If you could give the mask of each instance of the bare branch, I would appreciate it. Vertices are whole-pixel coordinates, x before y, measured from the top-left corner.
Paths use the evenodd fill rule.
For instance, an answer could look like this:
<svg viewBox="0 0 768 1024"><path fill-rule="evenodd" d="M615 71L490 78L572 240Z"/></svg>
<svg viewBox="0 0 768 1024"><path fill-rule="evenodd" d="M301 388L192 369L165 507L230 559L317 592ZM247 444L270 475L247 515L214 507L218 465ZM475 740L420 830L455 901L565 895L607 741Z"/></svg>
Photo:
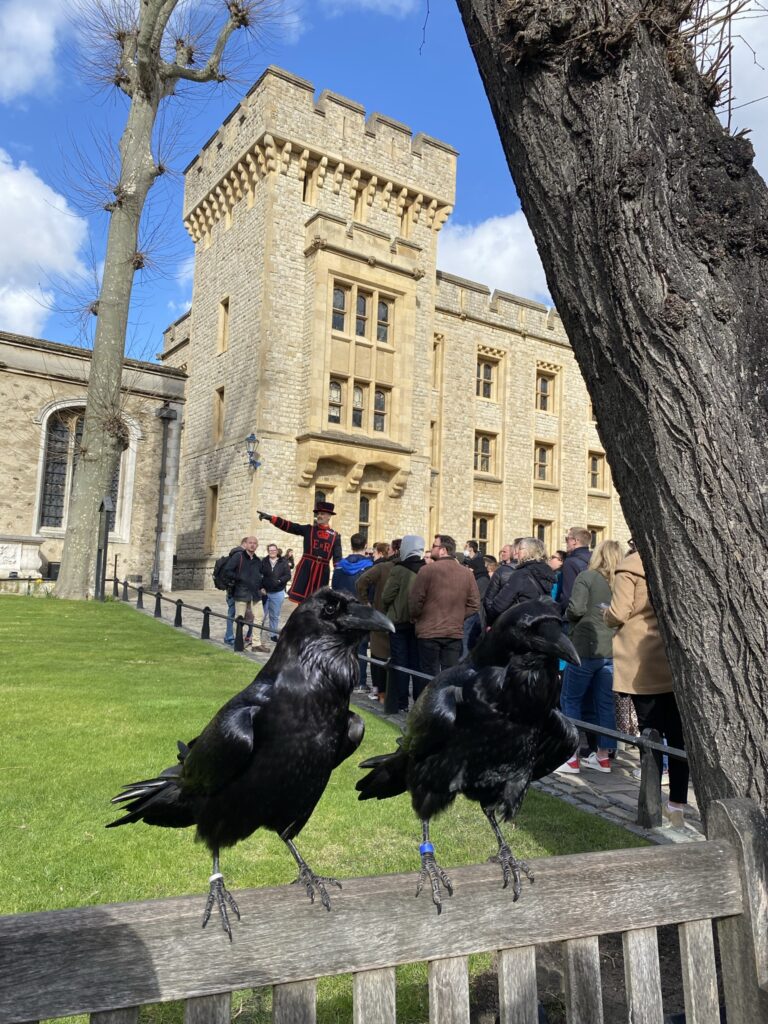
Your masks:
<svg viewBox="0 0 768 1024"><path fill-rule="evenodd" d="M175 63L164 62L159 73L167 80L183 79L200 83L215 81L221 81L225 79L220 70L220 64L228 41L234 31L250 26L253 14L252 5L244 0L229 0L227 5L230 15L227 21L222 27L209 59L203 67L197 69Z"/></svg>

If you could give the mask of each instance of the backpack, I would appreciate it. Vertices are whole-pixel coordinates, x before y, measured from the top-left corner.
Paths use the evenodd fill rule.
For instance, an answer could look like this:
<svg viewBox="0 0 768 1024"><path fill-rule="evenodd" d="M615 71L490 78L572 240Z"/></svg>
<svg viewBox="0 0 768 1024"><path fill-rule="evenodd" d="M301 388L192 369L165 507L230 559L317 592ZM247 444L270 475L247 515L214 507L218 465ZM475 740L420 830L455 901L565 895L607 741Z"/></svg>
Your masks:
<svg viewBox="0 0 768 1024"><path fill-rule="evenodd" d="M219 590L226 591L228 588L228 584L222 575L223 570L230 557L228 554L220 557L215 561L212 574L215 588Z"/></svg>

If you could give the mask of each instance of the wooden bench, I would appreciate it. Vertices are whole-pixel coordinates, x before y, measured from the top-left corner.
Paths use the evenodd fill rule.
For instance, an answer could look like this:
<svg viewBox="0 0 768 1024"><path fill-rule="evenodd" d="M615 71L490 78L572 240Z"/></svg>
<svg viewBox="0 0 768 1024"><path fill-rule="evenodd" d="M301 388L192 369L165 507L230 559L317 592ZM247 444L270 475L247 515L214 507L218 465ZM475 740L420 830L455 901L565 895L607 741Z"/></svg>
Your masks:
<svg viewBox="0 0 768 1024"><path fill-rule="evenodd" d="M656 927L675 923L679 930L687 1024L720 1024L712 922L717 926L728 1024L768 1023L768 885L766 821L750 801L734 800L714 804L709 815L710 839L705 842L544 859L535 863L536 884L527 884L517 905L501 888L499 867L492 864L454 870L455 892L438 918L426 893L414 900L415 874L353 879L334 898L332 912L311 904L296 886L238 892L242 916L231 944L215 921L204 931L200 928L201 896L0 917L0 1023L14 1024L85 1012L95 1024L137 1024L139 1005L185 999L185 1024L224 1024L230 1020L231 991L273 985L273 1020L278 1024L309 1024L315 1020L317 977L353 973L354 1024L392 1024L395 1020L395 965L428 960L430 1022L465 1024L469 1021L468 955L475 952L497 951L501 1024L537 1024L536 944L563 942L568 1024L602 1024L598 935L622 932L629 1020L634 1024L662 1024L663 1016Z"/></svg>

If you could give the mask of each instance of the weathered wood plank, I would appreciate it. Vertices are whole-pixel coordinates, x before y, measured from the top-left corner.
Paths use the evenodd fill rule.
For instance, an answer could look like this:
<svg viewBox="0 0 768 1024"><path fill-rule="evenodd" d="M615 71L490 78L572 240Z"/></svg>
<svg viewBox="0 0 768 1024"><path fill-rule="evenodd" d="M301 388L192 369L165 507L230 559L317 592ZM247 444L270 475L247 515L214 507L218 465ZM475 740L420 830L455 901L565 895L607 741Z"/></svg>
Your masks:
<svg viewBox="0 0 768 1024"><path fill-rule="evenodd" d="M538 1009L535 946L527 946L522 948L501 950L498 955L498 969L500 1024L538 1024Z"/></svg>
<svg viewBox="0 0 768 1024"><path fill-rule="evenodd" d="M231 993L227 992L213 995L187 999L184 1005L184 1024L230 1024L231 1018Z"/></svg>
<svg viewBox="0 0 768 1024"><path fill-rule="evenodd" d="M623 945L626 989L628 1009L628 1019L634 1024L663 1024L663 1013L657 936L656 927L629 930L623 933Z"/></svg>
<svg viewBox="0 0 768 1024"><path fill-rule="evenodd" d="M590 932L622 931L629 919L636 928L739 913L742 905L741 882L733 850L726 842L708 842L544 859L535 863L536 885L526 887L518 904L502 888L498 865L486 864L452 871L456 895L445 901L440 919L428 898L414 899L415 873L344 881L344 891L333 895L332 912L311 904L297 886L237 892L243 921L233 923L233 943L221 929L200 929L201 897L188 897L0 918L0 1024L111 1009L387 967L399 964L582 937L588 921Z"/></svg>
<svg viewBox="0 0 768 1024"><path fill-rule="evenodd" d="M603 1013L599 953L599 942L596 935L584 938L567 940L564 944L564 954L566 1013L569 1024L603 1024Z"/></svg>
<svg viewBox="0 0 768 1024"><path fill-rule="evenodd" d="M396 1024L396 981L394 968L385 968L378 970L359 972L353 975L353 1024Z"/></svg>
<svg viewBox="0 0 768 1024"><path fill-rule="evenodd" d="M94 1013L90 1015L90 1024L138 1024L139 1014L139 1006L110 1011Z"/></svg>
<svg viewBox="0 0 768 1024"><path fill-rule="evenodd" d="M686 1018L686 1024L720 1024L720 1019L712 920L685 922L679 926L679 935Z"/></svg>
<svg viewBox="0 0 768 1024"><path fill-rule="evenodd" d="M758 1021L768 1021L768 836L765 816L755 804L747 800L713 801L707 813L708 834L714 838L728 840L739 853L744 914L717 922L720 954L728 1024L751 1024Z"/></svg>
<svg viewBox="0 0 768 1024"><path fill-rule="evenodd" d="M462 955L429 962L429 1024L470 1024L469 996L468 959Z"/></svg>
<svg viewBox="0 0 768 1024"><path fill-rule="evenodd" d="M273 986L273 1005L272 1016L273 1024L316 1024L316 979L310 979L305 981Z"/></svg>

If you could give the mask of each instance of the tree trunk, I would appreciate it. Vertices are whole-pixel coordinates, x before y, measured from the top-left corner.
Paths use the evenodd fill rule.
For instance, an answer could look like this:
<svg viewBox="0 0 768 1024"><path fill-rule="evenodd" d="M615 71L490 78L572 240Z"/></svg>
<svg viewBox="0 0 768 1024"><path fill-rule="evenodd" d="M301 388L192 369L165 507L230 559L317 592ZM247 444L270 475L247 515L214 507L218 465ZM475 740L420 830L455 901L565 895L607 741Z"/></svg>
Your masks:
<svg viewBox="0 0 768 1024"><path fill-rule="evenodd" d="M591 395L622 506L641 553L675 677L698 799L704 808L714 798L749 796L764 804L768 791L768 687L764 675L767 644L768 590L765 553L768 518L766 276L768 191L752 166L752 144L726 134L712 111L713 91L695 69L677 30L687 5L666 0L457 0L486 88L521 202L535 237L553 295Z"/></svg>
<svg viewBox="0 0 768 1024"><path fill-rule="evenodd" d="M102 498L109 494L112 480L122 452L129 441L123 416L121 383L124 349L133 281L138 264L137 250L139 223L148 192L156 177L156 170L151 151L152 132L158 106L138 92L132 99L128 120L120 143L121 175L111 216L102 283L98 304L96 333L90 368L83 434L68 512L66 537L56 592L59 597L82 598L93 592L95 560L98 543L99 506Z"/></svg>

